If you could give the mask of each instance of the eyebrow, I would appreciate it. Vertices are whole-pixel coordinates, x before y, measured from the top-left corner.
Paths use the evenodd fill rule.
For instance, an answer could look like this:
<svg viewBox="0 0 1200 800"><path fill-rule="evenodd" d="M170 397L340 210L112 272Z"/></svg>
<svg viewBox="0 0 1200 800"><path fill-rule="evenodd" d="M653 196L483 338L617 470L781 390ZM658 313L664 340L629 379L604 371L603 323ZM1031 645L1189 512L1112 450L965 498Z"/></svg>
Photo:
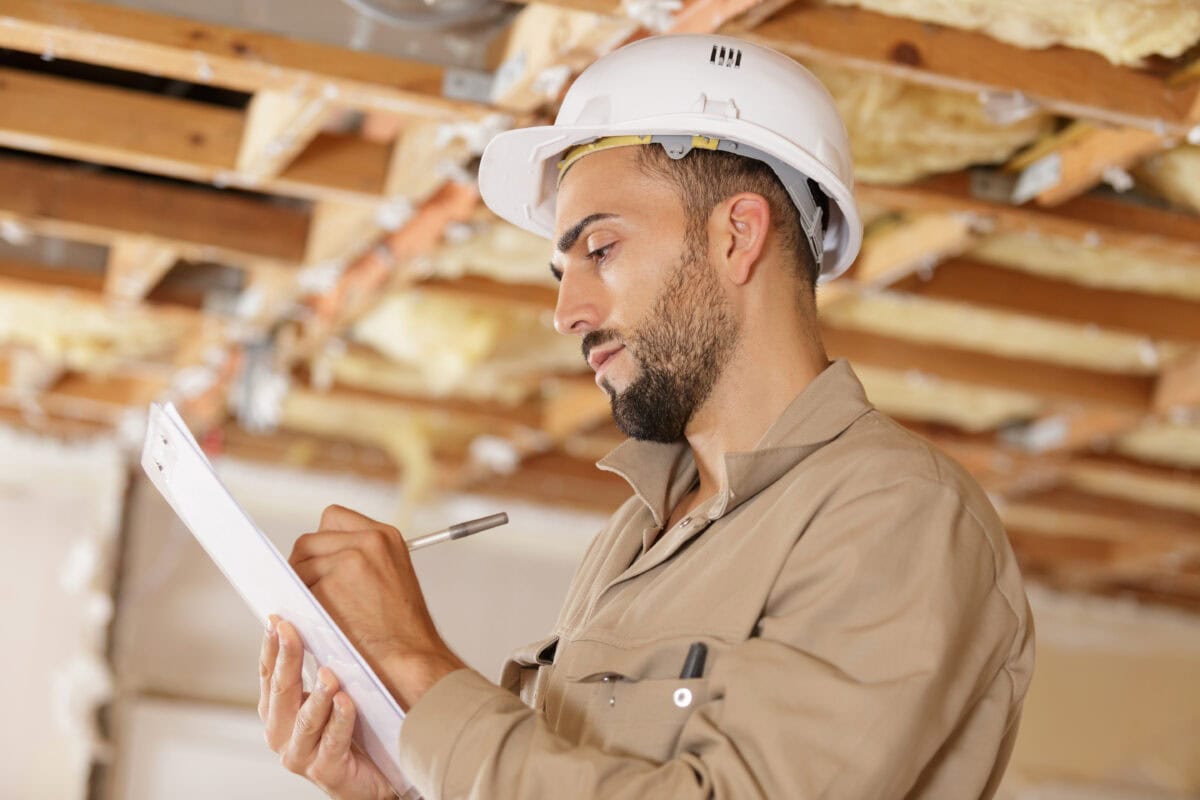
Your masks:
<svg viewBox="0 0 1200 800"><path fill-rule="evenodd" d="M611 218L618 215L611 213L594 213L585 217L569 229L562 234L557 243L557 251L565 253L574 246L588 225L598 220Z"/></svg>

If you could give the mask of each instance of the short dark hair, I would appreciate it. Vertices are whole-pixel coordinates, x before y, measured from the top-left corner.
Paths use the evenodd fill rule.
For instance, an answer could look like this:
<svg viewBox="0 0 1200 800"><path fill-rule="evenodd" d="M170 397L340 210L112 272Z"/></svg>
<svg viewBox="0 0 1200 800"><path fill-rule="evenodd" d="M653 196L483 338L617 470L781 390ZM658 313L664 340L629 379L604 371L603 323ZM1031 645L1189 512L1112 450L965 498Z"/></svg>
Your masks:
<svg viewBox="0 0 1200 800"><path fill-rule="evenodd" d="M769 205L773 227L779 235L783 249L793 255L801 285L811 292L815 287L819 271L814 255L804 234L799 212L776 173L762 161L722 151L694 149L680 159L672 159L660 145L637 146L636 164L645 174L666 179L676 188L686 214L689 242L704 245L707 234L707 220L713 209L722 201L739 192L750 192L761 195Z"/></svg>

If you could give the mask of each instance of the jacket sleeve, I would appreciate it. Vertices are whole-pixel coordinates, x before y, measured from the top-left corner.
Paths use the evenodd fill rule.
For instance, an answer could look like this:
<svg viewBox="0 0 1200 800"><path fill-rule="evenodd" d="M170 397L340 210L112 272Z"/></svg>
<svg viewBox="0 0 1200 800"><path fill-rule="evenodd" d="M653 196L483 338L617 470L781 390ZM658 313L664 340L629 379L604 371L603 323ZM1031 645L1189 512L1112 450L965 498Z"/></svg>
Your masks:
<svg viewBox="0 0 1200 800"><path fill-rule="evenodd" d="M994 789L994 764L1006 758L1027 676L1011 674L1011 664L1032 656L1025 598L1012 596L1013 583L998 584L997 575L1016 569L997 524L989 532L950 488L930 480L904 479L821 512L807 528L780 569L755 636L722 650L712 662L708 700L697 707L682 729L677 757L661 764L570 744L550 730L541 715L470 670L446 676L415 705L401 729L401 766L429 800L465 797L485 799L621 798L902 798L917 786L952 778L956 797L977 797ZM972 734L963 745L978 765L948 777L933 775L941 747L973 715Z"/></svg>

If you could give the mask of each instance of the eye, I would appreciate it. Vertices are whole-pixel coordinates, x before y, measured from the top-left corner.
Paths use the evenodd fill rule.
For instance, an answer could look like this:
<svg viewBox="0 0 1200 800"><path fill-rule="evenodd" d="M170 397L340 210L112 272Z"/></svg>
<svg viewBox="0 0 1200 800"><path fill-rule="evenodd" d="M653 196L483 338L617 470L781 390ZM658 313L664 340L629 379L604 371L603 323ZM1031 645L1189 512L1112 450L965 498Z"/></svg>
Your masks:
<svg viewBox="0 0 1200 800"><path fill-rule="evenodd" d="M604 261L615 244L615 242L591 251L587 254L587 258L596 263L600 263Z"/></svg>

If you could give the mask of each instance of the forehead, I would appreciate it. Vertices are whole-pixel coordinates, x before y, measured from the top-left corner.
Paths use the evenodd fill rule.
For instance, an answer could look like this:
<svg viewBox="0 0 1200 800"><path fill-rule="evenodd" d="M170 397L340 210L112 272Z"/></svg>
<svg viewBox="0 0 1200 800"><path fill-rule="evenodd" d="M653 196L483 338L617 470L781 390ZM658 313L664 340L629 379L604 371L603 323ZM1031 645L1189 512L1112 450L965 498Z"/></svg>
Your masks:
<svg viewBox="0 0 1200 800"><path fill-rule="evenodd" d="M555 235L593 213L615 214L634 222L643 219L658 219L671 213L682 214L682 207L673 189L667 181L647 174L636 166L636 146L627 146L592 153L578 160L568 171L559 187L556 198Z"/></svg>

